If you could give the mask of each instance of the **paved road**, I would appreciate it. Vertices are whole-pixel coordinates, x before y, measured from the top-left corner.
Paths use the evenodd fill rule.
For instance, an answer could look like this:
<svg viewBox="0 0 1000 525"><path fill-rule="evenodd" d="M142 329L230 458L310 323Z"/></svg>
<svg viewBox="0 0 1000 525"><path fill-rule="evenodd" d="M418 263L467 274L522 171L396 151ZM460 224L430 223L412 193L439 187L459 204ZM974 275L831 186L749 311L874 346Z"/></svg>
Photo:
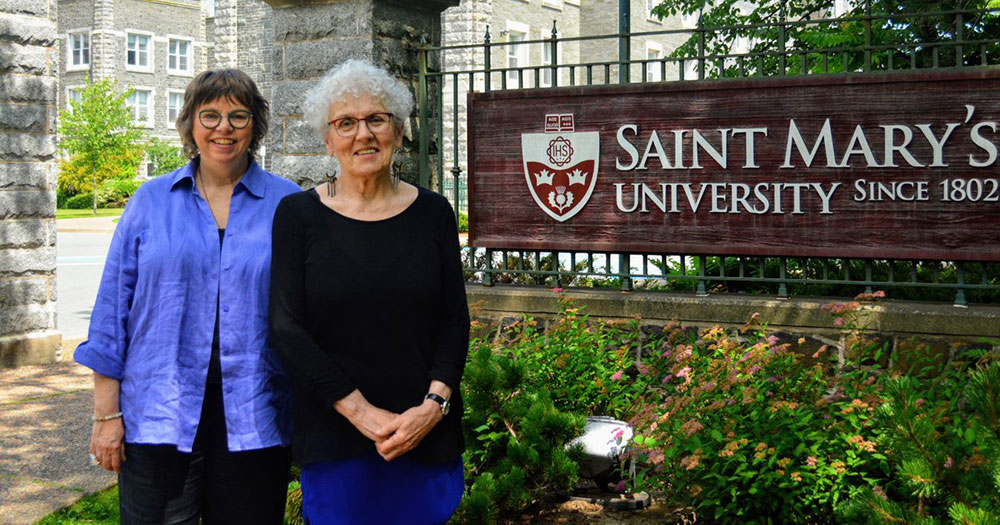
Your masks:
<svg viewBox="0 0 1000 525"><path fill-rule="evenodd" d="M64 340L76 339L85 337L103 269L106 255L112 236L114 224L110 218L103 219L69 219L57 221L58 236L57 245L57 327L62 333Z"/></svg>

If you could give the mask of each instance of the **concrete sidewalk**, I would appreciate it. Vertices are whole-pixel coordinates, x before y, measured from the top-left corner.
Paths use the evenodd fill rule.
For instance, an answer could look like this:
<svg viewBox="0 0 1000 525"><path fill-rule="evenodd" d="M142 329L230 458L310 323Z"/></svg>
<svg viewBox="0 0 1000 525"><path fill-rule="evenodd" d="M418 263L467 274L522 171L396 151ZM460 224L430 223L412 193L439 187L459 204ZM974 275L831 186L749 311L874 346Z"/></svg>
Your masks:
<svg viewBox="0 0 1000 525"><path fill-rule="evenodd" d="M114 484L116 479L113 474L88 464L88 447L92 423L90 417L93 411L93 387L91 371L72 362L71 355L78 341L64 342L64 361L47 365L25 366L12 369L0 369L0 450L0 525L31 524L51 513L74 503L83 496L106 488Z"/></svg>
<svg viewBox="0 0 1000 525"><path fill-rule="evenodd" d="M56 219L57 232L97 233L113 233L117 224L115 220L119 218L118 216L109 216L105 217L93 217L62 219Z"/></svg>

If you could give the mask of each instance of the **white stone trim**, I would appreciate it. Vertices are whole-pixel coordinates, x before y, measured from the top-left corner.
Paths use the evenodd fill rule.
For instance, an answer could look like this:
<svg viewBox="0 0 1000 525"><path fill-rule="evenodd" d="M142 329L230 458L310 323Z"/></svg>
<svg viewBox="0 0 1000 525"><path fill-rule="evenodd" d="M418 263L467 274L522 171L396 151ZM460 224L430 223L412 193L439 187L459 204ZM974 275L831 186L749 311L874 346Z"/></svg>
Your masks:
<svg viewBox="0 0 1000 525"><path fill-rule="evenodd" d="M167 42L166 46L167 54L166 70L168 75L190 77L194 77L194 55L195 41L193 38L184 36L167 34L166 37ZM176 69L170 67L170 42L175 40L187 42L187 62L188 66L187 69Z"/></svg>
<svg viewBox="0 0 1000 525"><path fill-rule="evenodd" d="M93 61L93 39L90 28L83 28L74 30L67 31L65 36L66 48L66 72L83 71L89 70ZM79 65L73 65L73 36L86 33L88 45L88 63Z"/></svg>
<svg viewBox="0 0 1000 525"><path fill-rule="evenodd" d="M125 70L130 72L153 73L155 70L155 44L154 33L148 31L129 29L125 30L124 48ZM128 37L132 35L143 36L148 37L147 62L145 66L139 65L129 65L128 60L129 47Z"/></svg>
<svg viewBox="0 0 1000 525"><path fill-rule="evenodd" d="M150 86L129 86L136 92L143 91L148 92L146 118L143 120L133 120L133 123L141 127L152 129L155 128L155 103L156 91L154 87Z"/></svg>
<svg viewBox="0 0 1000 525"><path fill-rule="evenodd" d="M550 8L555 10L562 11L563 7L563 0L541 0L542 7Z"/></svg>

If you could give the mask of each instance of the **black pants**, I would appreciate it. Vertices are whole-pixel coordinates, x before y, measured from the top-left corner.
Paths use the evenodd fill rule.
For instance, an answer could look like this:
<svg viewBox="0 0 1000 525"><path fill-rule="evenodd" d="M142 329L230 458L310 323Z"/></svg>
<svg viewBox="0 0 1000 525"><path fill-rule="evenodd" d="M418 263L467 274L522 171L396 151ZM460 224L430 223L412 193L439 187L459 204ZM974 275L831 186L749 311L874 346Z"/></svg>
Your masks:
<svg viewBox="0 0 1000 525"><path fill-rule="evenodd" d="M138 524L199 524L199 518L206 524L282 524L290 466L290 451L286 446L243 452L228 452L221 385L210 385L207 389L198 431L191 454L179 452L174 445L125 444L126 461L118 478L120 523L127 525Z"/></svg>

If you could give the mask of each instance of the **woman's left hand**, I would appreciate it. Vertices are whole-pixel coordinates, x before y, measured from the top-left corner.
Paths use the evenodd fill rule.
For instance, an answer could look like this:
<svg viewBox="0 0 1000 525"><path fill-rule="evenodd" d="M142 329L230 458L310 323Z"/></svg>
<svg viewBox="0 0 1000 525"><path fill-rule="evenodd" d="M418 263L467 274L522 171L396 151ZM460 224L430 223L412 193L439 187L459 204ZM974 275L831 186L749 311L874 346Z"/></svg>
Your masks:
<svg viewBox="0 0 1000 525"><path fill-rule="evenodd" d="M426 399L422 404L406 410L377 433L386 438L375 446L380 454L386 461L392 461L416 447L438 422L443 419L440 406L436 401Z"/></svg>

